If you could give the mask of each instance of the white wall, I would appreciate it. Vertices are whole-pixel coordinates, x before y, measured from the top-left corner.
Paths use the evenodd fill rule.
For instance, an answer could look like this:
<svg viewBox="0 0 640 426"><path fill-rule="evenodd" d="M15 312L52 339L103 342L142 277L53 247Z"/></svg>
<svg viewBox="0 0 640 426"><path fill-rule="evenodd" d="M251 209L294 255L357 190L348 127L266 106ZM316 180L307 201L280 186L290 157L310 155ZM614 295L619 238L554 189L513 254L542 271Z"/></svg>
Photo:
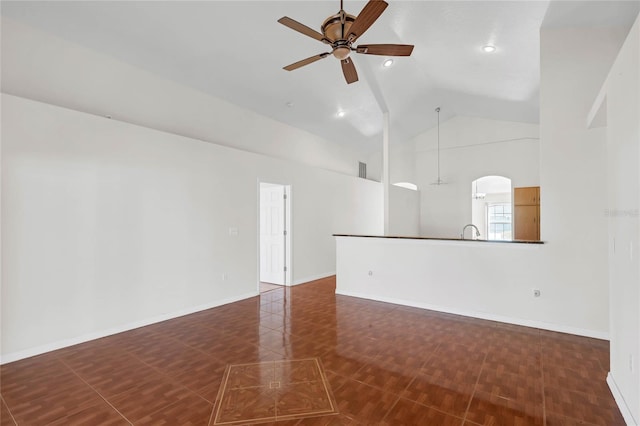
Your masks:
<svg viewBox="0 0 640 426"><path fill-rule="evenodd" d="M419 236L420 228L420 192L392 185L389 188L390 203L389 210L389 230L388 234L394 236Z"/></svg>
<svg viewBox="0 0 640 426"><path fill-rule="evenodd" d="M393 131L389 134L392 139L389 149L389 169L391 183L404 182L416 183L415 166L416 166L415 157L415 149L412 143L394 141L393 137L395 133ZM367 164L367 178L377 181L382 181L382 142L372 141L372 144L378 144L375 151L368 154L363 161Z"/></svg>
<svg viewBox="0 0 640 426"><path fill-rule="evenodd" d="M610 383L624 414L627 409L627 424L640 424L640 263L637 255L640 244L640 29L640 17L632 29L615 62L602 89L606 96L607 138L606 148L608 161L607 172L607 183L608 199L607 203L609 263L611 356Z"/></svg>
<svg viewBox="0 0 640 426"><path fill-rule="evenodd" d="M379 150L370 153L361 161L367 164L367 179L373 180L378 182L382 182L382 143L380 140L379 144L380 146Z"/></svg>
<svg viewBox="0 0 640 426"><path fill-rule="evenodd" d="M512 186L537 186L539 182L539 153L538 126L534 124L500 121L469 117L457 116L441 124L440 133L440 158L441 178L447 183L443 185L430 185L437 180L437 129L432 129L416 137L413 141L416 151L415 156L416 182L421 191L421 236L454 237L459 236L465 224L471 223L472 219L470 188L471 182L480 177L490 175L503 176L512 179Z"/></svg>
<svg viewBox="0 0 640 426"><path fill-rule="evenodd" d="M113 58L3 17L1 23L2 77L2 92L101 116L110 115L115 119L179 135L302 163L312 166L357 176L359 163L365 155L347 147L346 141L328 141L305 131L291 127L248 110L161 77Z"/></svg>
<svg viewBox="0 0 640 426"><path fill-rule="evenodd" d="M541 215L541 239L545 241L548 252L543 266L554 280L544 284L552 290L551 297L567 304L566 308L579 311L600 329L609 330L609 299L607 255L607 220L604 213L606 206L606 165L605 134L603 129L587 129L586 117L619 47L619 29L597 28L590 27L563 29L545 28L541 29L540 156Z"/></svg>
<svg viewBox="0 0 640 426"><path fill-rule="evenodd" d="M390 183L404 182L408 182L416 184L416 171L415 148L413 143L401 142L396 141L390 148Z"/></svg>
<svg viewBox="0 0 640 426"><path fill-rule="evenodd" d="M293 280L299 282L335 273L335 245L332 233L380 234L382 230L382 187L378 183L171 134L8 95L2 95L2 356L4 362L164 318L256 294L258 277L258 181L292 184ZM230 226L239 229L237 237L229 234Z"/></svg>
<svg viewBox="0 0 640 426"><path fill-rule="evenodd" d="M601 338L607 338L606 321L586 310L574 299L558 300L555 288L562 285L549 274L545 267L552 248L547 245L515 243L343 237L337 237L337 293L354 296L523 325ZM533 297L533 289L541 289L541 297Z"/></svg>

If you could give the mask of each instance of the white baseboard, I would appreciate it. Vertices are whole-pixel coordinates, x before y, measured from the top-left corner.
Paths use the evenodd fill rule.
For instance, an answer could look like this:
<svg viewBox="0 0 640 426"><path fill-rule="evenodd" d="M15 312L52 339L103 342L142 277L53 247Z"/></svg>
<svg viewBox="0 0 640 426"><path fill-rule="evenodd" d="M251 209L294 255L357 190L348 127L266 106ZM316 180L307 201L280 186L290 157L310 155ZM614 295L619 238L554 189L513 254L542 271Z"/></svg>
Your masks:
<svg viewBox="0 0 640 426"><path fill-rule="evenodd" d="M530 320L508 317L482 312L468 311L439 306L420 302L384 297L378 297L374 295L364 294L355 292L341 291L337 289L336 294L361 298L424 309L476 318L529 327L571 334L599 339L605 340L609 340L609 336L608 332L604 332L573 327L539 321Z"/></svg>
<svg viewBox="0 0 640 426"><path fill-rule="evenodd" d="M628 406L618 387L612 374L609 372L607 376L607 383L612 393L616 403L627 425L628 426L638 426L638 423L634 419Z"/></svg>
<svg viewBox="0 0 640 426"><path fill-rule="evenodd" d="M293 286L306 283L317 280L329 277L336 275L335 271L331 272L329 272L312 276L308 276L300 279L294 280L292 284L291 285Z"/></svg>
<svg viewBox="0 0 640 426"><path fill-rule="evenodd" d="M15 352L2 355L0 359L0 365L5 364L34 356L82 343L116 334L160 322L224 305L256 296L260 294L256 291L235 297L221 300L215 302L196 306L169 313L163 314L146 319L129 323L104 330L98 331L67 339L61 340Z"/></svg>

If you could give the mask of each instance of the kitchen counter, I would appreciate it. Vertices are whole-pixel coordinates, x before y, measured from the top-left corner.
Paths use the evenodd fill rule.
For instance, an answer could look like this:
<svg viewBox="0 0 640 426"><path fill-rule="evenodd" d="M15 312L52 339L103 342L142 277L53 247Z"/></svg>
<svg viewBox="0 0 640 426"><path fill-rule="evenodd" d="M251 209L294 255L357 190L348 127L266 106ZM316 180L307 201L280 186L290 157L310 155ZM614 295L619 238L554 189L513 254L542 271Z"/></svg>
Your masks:
<svg viewBox="0 0 640 426"><path fill-rule="evenodd" d="M546 253L549 245L538 241L503 241L463 240L455 238L410 237L336 234L336 294L345 295L491 320L554 330L554 326L547 323L545 312L553 307L554 288L546 285L550 281L549 268L545 266ZM542 296L536 297L533 290L538 290Z"/></svg>
<svg viewBox="0 0 640 426"><path fill-rule="evenodd" d="M502 240L467 239L453 238L427 237L394 236L365 235L340 234L333 234L334 237L346 237L369 238L403 239L412 240L421 240L444 241L472 242L481 243L515 244L544 244L544 241L524 240L512 240L508 241Z"/></svg>

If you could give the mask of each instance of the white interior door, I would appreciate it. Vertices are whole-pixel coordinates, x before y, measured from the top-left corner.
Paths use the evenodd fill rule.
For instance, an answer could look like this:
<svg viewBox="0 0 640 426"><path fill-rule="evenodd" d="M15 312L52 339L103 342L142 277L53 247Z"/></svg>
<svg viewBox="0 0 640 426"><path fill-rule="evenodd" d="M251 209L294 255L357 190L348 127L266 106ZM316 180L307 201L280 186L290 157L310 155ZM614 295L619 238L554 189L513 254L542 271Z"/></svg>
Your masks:
<svg viewBox="0 0 640 426"><path fill-rule="evenodd" d="M285 240L286 236L285 227L286 222L285 209L286 202L284 186L279 185L260 183L260 281L276 284L284 285L286 272L285 265Z"/></svg>

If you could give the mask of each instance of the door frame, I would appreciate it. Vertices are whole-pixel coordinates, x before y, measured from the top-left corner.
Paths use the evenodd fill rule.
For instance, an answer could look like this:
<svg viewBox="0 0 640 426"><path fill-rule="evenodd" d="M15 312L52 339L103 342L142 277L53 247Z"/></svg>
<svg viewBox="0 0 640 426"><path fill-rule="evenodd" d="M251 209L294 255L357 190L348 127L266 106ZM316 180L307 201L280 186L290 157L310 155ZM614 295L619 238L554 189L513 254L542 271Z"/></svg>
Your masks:
<svg viewBox="0 0 640 426"><path fill-rule="evenodd" d="M286 196L284 200L284 221L286 233L284 247L284 260L286 268L285 275L284 286L291 286L292 284L293 268L292 263L292 250L293 252L292 237L292 185L288 183L283 183L277 180L269 179L259 179L257 183L257 207L256 205L257 219L257 281L256 285L259 293L259 288L261 279L260 274L260 267L261 255L260 251L261 243L260 221L261 199L261 184L267 184L280 186L284 187L284 192Z"/></svg>

